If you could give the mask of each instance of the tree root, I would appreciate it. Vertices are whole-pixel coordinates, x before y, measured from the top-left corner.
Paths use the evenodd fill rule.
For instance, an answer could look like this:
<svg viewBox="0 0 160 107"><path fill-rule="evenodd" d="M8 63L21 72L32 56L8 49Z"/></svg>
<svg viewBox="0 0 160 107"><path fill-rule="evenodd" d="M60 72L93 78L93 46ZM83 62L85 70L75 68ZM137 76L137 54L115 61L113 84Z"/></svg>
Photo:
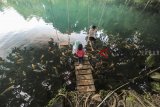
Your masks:
<svg viewBox="0 0 160 107"><path fill-rule="evenodd" d="M75 101L75 107L78 107L78 101L79 103L78 99L78 95L77 92L71 92L67 94L70 95L72 98L75 97L74 99L75 99L74 103ZM74 94L74 96L72 95L70 94Z"/></svg>
<svg viewBox="0 0 160 107"><path fill-rule="evenodd" d="M115 96L113 96L113 105L112 103L111 107L116 107L117 105L117 100Z"/></svg>
<svg viewBox="0 0 160 107"><path fill-rule="evenodd" d="M156 106L144 97L144 101L151 107L156 107Z"/></svg>
<svg viewBox="0 0 160 107"><path fill-rule="evenodd" d="M90 96L93 94L89 94L86 98L85 102L84 103L84 107L87 107L87 101L88 103Z"/></svg>
<svg viewBox="0 0 160 107"><path fill-rule="evenodd" d="M84 94L80 100L79 102L78 100L78 105L80 105L80 104L86 96ZM83 103L82 102L82 104L83 104Z"/></svg>
<svg viewBox="0 0 160 107"><path fill-rule="evenodd" d="M112 94L121 88L129 84L131 82L128 82L124 84L114 90L107 95L104 99L97 107L100 107Z"/></svg>
<svg viewBox="0 0 160 107"><path fill-rule="evenodd" d="M150 74L159 70L160 70L160 67L157 68L144 75L139 75L139 76L132 79L128 82L120 86L114 90L110 93L108 93L108 94L103 100L97 107L100 107L112 94L121 88L128 85L129 84L131 83L129 82L134 82L136 79L141 78L145 76L150 75ZM147 107L141 102L139 103L142 103L143 107ZM140 100L139 99L139 101L140 101Z"/></svg>
<svg viewBox="0 0 160 107"><path fill-rule="evenodd" d="M136 98L139 103L144 107L147 107L144 103L139 97L139 96L134 94L133 92L129 92L129 94Z"/></svg>
<svg viewBox="0 0 160 107"><path fill-rule="evenodd" d="M73 107L72 102L71 103L70 98L69 100L65 94L59 94L54 98L52 99L49 105L46 106L48 107L52 107L56 99L59 99L60 97L64 97L68 102L70 106L71 107Z"/></svg>

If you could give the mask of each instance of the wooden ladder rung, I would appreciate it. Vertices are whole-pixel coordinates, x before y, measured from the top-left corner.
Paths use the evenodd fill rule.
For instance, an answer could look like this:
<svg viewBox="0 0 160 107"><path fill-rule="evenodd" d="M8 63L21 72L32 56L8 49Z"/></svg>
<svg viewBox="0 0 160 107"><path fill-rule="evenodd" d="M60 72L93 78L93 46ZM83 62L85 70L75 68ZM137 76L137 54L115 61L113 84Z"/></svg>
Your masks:
<svg viewBox="0 0 160 107"><path fill-rule="evenodd" d="M89 80L77 80L77 84L78 86L81 85L85 86L86 85L93 85L94 83L93 79Z"/></svg>
<svg viewBox="0 0 160 107"><path fill-rule="evenodd" d="M80 92L95 92L95 86L93 85L89 85L91 86L77 86L77 90Z"/></svg>
<svg viewBox="0 0 160 107"><path fill-rule="evenodd" d="M86 75L76 75L78 81L79 80L89 80L93 79L92 74L88 74Z"/></svg>
<svg viewBox="0 0 160 107"><path fill-rule="evenodd" d="M91 69L91 66L89 65L84 65L80 66L75 66L75 69L78 70L84 70Z"/></svg>
<svg viewBox="0 0 160 107"><path fill-rule="evenodd" d="M89 61L84 61L82 65L90 65ZM79 63L77 62L75 62L75 66L79 66Z"/></svg>
<svg viewBox="0 0 160 107"><path fill-rule="evenodd" d="M92 73L91 69L87 69L89 70L76 70L76 75L83 75L92 74Z"/></svg>
<svg viewBox="0 0 160 107"><path fill-rule="evenodd" d="M94 93L96 89L95 90L94 82L92 74L92 70L91 70L92 68L89 62L89 61L84 60L84 61L83 65L79 65L77 61L75 64L75 68L76 72L75 70L76 75L77 85L77 91L79 91L81 93ZM84 59L88 59L88 55L87 57L86 55Z"/></svg>

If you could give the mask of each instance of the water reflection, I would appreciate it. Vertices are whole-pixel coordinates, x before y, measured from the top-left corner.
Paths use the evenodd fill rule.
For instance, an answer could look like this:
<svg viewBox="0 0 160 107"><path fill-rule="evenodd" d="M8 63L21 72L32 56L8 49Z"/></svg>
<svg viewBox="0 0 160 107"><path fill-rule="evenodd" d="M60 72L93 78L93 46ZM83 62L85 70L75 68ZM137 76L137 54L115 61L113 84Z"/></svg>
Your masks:
<svg viewBox="0 0 160 107"><path fill-rule="evenodd" d="M0 23L2 23L0 26L1 30L0 28L0 55L1 57L5 57L9 54L6 54L11 51L12 48L17 47L22 47L20 48L27 47L39 47L46 46L48 42L49 38L54 38L55 43L56 42L59 42L70 41L71 45L74 41L78 40L84 45L86 45L86 41L85 39L87 34L86 29L82 30L78 33L77 32L73 32L69 34L61 33L56 27L55 29L51 23L47 23L41 18L32 17L31 19L26 19L21 15L14 9L12 8L8 8L10 9L4 9L4 11L2 12L0 12ZM97 37L99 38L102 37L102 39L101 40L105 42L106 38L107 39L106 35L101 35L103 32L103 30L101 30L97 33ZM76 27L79 22L78 23L78 20L75 24Z"/></svg>
<svg viewBox="0 0 160 107"><path fill-rule="evenodd" d="M1 30L0 31L0 56L5 56L7 55L6 52L9 52L12 48L17 47L36 46L43 46L48 43L49 38L53 37L55 41L58 42L62 42L70 39L71 44L75 40L79 39L78 40L85 44L85 38L86 34L85 32L79 33L71 33L71 35L65 34L62 33L53 27L51 23L47 23L42 19L38 19L35 17L25 20L23 16L20 15L17 11L12 8L9 9L5 9L3 13L2 11L0 14L0 23L2 23L0 26Z"/></svg>

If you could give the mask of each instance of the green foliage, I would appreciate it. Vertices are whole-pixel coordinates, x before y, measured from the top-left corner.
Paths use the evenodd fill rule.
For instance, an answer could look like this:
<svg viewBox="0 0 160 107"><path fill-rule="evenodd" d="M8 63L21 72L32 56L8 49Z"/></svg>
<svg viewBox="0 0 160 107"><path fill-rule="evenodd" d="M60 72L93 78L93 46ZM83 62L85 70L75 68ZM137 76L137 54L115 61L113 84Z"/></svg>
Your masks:
<svg viewBox="0 0 160 107"><path fill-rule="evenodd" d="M152 82L151 85L153 90L157 92L160 92L160 82Z"/></svg>
<svg viewBox="0 0 160 107"><path fill-rule="evenodd" d="M46 107L52 107L54 104L62 102L63 101L58 98L61 96L58 96L63 94L64 96L66 92L66 89L64 88L60 88L58 91L58 93L55 97L50 100Z"/></svg>
<svg viewBox="0 0 160 107"><path fill-rule="evenodd" d="M106 98L104 97L107 96L107 95L109 92L110 91L100 90L99 93L102 98Z"/></svg>
<svg viewBox="0 0 160 107"><path fill-rule="evenodd" d="M146 59L146 61L145 62L148 67L153 67L155 64L155 56L153 55L149 55Z"/></svg>
<svg viewBox="0 0 160 107"><path fill-rule="evenodd" d="M67 50L63 50L63 51L58 48L56 44L49 46L49 49L46 48L42 49L37 48L33 49L25 48L24 49L14 48L10 54L8 55L7 60L4 60L0 58L0 94L4 92L5 100L4 105L6 105L9 103L10 99L14 99L11 104L14 106L20 106L20 104L24 101L23 98L15 98L18 96L12 91L17 89L13 88L19 86L19 90L27 93L31 96L33 100L31 104L29 105L34 106L42 106L47 105L48 101L53 97L54 97L59 93L65 93L66 90L65 87L62 89L64 83L64 81L62 77L62 73L68 70L71 72L71 68L67 66L72 66L70 65L66 65L66 63L71 54ZM67 58L60 53L64 52L66 53L64 54L69 56ZM0 100L0 106L2 106L2 102ZM16 101L20 102L16 105L15 103ZM13 86L12 90L9 86ZM8 90L9 91L4 91L4 90ZM0 98L2 97L1 95Z"/></svg>
<svg viewBox="0 0 160 107"><path fill-rule="evenodd" d="M134 97L130 95L131 96L127 96L126 101L129 102L135 102L136 101L135 97Z"/></svg>

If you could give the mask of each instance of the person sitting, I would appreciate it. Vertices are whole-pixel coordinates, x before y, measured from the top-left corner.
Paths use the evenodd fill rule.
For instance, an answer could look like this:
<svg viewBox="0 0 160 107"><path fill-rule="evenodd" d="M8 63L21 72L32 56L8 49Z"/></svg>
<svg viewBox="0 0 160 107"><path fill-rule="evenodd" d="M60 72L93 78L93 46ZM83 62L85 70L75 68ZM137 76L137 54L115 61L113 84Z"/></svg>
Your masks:
<svg viewBox="0 0 160 107"><path fill-rule="evenodd" d="M83 58L85 53L83 49L83 45L81 44L79 44L78 49L76 53L76 56L77 54L79 64L82 64L83 62Z"/></svg>
<svg viewBox="0 0 160 107"><path fill-rule="evenodd" d="M94 51L93 47L93 43L95 43L96 39L96 37L97 27L93 25L89 30L88 39L89 44L91 47L92 51Z"/></svg>

